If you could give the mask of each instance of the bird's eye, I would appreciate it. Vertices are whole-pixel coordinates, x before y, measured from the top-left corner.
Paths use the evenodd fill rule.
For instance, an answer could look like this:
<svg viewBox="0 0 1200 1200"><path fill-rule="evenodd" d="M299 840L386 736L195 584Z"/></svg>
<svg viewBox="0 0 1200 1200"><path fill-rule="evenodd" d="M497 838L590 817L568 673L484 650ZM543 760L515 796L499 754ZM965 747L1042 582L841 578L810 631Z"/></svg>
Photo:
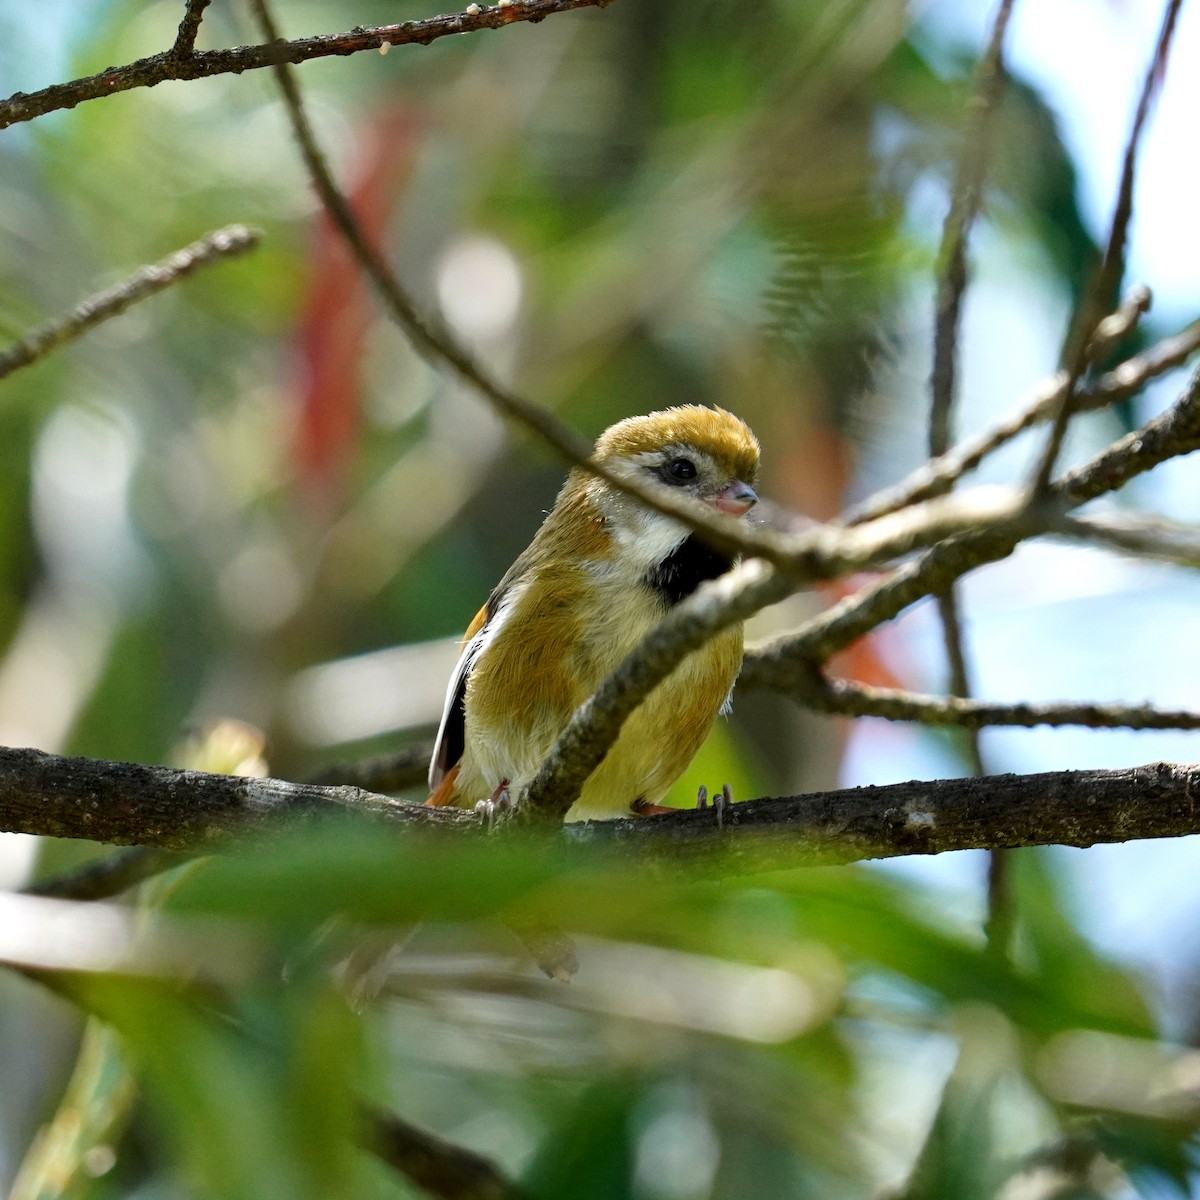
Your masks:
<svg viewBox="0 0 1200 1200"><path fill-rule="evenodd" d="M697 476L697 468L691 460L685 457L679 457L667 464L666 473L672 481L683 482L693 479Z"/></svg>

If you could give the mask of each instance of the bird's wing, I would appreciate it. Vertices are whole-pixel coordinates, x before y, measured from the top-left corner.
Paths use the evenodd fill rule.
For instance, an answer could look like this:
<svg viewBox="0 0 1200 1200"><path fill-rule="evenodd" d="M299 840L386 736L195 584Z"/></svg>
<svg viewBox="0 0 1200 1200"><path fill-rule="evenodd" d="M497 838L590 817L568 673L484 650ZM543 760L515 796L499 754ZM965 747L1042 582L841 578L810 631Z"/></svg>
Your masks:
<svg viewBox="0 0 1200 1200"><path fill-rule="evenodd" d="M436 806L450 804L453 794L453 779L449 778L461 759L465 748L465 702L467 683L474 663L501 626L514 600L523 590L536 554L537 537L520 555L505 574L470 624L463 638L462 651L448 686L445 704L429 772L429 783L433 793L425 803Z"/></svg>
<svg viewBox="0 0 1200 1200"><path fill-rule="evenodd" d="M465 746L465 693L470 670L487 633L487 623L495 609L495 592L486 605L480 609L468 627L463 639L461 654L450 680L429 771L429 786L435 790L460 760Z"/></svg>

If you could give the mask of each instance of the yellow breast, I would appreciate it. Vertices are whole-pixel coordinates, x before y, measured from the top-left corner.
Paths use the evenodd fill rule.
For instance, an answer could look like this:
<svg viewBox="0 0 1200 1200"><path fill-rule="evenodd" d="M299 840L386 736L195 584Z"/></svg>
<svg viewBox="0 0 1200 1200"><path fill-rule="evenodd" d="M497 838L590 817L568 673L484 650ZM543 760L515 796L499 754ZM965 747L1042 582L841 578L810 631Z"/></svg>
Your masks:
<svg viewBox="0 0 1200 1200"><path fill-rule="evenodd" d="M517 589L500 617L496 633L472 671L466 691L465 747L455 802L469 806L490 795L503 778L515 794L528 784L574 712L662 618L663 609L649 589L616 573L609 575L593 566L548 567ZM614 746L588 782L567 820L628 816L635 802L658 803L694 756L731 689L742 659L741 626L728 630L684 660L629 718Z"/></svg>

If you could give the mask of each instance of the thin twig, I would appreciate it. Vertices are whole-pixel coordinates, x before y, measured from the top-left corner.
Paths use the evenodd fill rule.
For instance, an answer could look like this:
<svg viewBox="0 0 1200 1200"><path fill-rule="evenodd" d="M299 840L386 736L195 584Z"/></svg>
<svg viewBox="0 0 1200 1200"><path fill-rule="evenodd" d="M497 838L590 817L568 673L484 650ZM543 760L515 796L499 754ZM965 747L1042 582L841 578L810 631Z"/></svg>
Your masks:
<svg viewBox="0 0 1200 1200"><path fill-rule="evenodd" d="M1032 728L1039 726L1150 730L1200 730L1200 712L1155 709L1151 706L1062 702L1040 704L1028 703L991 703L951 696L934 696L898 689L875 687L840 679L822 679L819 686L806 685L799 698L804 706L828 713L854 717L872 717L895 721L910 721L932 726L954 726L974 728L993 726Z"/></svg>
<svg viewBox="0 0 1200 1200"><path fill-rule="evenodd" d="M1200 566L1200 527L1172 522L1163 518L1140 516L1136 517L1119 515L1078 518L1065 515L1053 521L1051 531L1073 539L1107 547L1133 556L1191 567Z"/></svg>
<svg viewBox="0 0 1200 1200"><path fill-rule="evenodd" d="M931 458L944 454L951 444L956 393L961 315L969 278L967 242L980 206L984 179L993 146L995 118L1006 77L1003 61L1003 45L1013 6L1012 0L1000 0L987 46L979 62L964 143L958 157L954 183L938 256L936 309L928 441ZM949 691L953 696L966 697L972 693L968 659L955 584L935 596L949 671ZM1002 948L1007 944L1007 909L1003 852L993 851L989 867L989 912L987 927L989 945ZM980 776L986 773L978 729L964 730L965 752L972 775Z"/></svg>
<svg viewBox="0 0 1200 1200"><path fill-rule="evenodd" d="M956 583L934 597L943 634L943 643L948 665L948 692L952 697L969 698L974 691L965 643ZM987 773L977 728L966 728L964 742L965 756L971 773L978 776Z"/></svg>
<svg viewBox="0 0 1200 1200"><path fill-rule="evenodd" d="M437 39L484 29L498 29L517 22L537 23L549 16L584 8L605 7L614 0L515 0L510 6L483 6L478 13L460 12L393 24L353 29L344 33L324 34L286 42L196 52L177 58L172 49L122 66L112 66L97 74L53 85L29 94L18 92L0 102L0 129L56 111L70 109L83 102L171 80L189 80L264 68L282 62L296 64L314 59L380 49L381 45L429 44Z"/></svg>
<svg viewBox="0 0 1200 1200"><path fill-rule="evenodd" d="M502 413L538 434L572 463L604 478L607 482L703 534L707 542L734 555L758 556L786 570L798 580L826 578L880 559L882 545L886 554L901 554L991 516L989 510L976 515L969 503L945 505L939 499L848 532L831 526L788 538L766 529L756 529L675 495L665 488L642 482L626 472L594 461L584 440L551 414L497 384L443 327L422 315L386 260L373 248L340 189L314 136L290 67L279 63L276 72L295 135L319 199L385 303L388 311L419 353L433 364L450 368ZM274 38L277 32L266 0L253 0L265 37Z"/></svg>
<svg viewBox="0 0 1200 1200"><path fill-rule="evenodd" d="M840 519L849 526L899 510L916 501L942 494L983 459L1024 431L1054 415L1069 383L1065 372L1060 371L1042 383L1006 417L982 433L957 444L943 455L926 461L901 482L875 493L846 512ZM1200 346L1200 320L1172 336L1164 339L1105 373L1093 386L1081 388L1076 395L1075 413L1098 410L1130 397L1152 379L1183 364ZM1132 315L1125 305L1117 312ZM1132 329L1132 321L1124 330Z"/></svg>
<svg viewBox="0 0 1200 1200"><path fill-rule="evenodd" d="M330 764L311 777L307 782L325 786L347 785L375 792L398 792L425 782L434 748L433 742L421 742L406 747L393 753L356 761Z"/></svg>
<svg viewBox="0 0 1200 1200"><path fill-rule="evenodd" d="M364 1106L361 1113L363 1123L362 1142L383 1161L439 1200L518 1200L524 1193L504 1177L491 1162L476 1153L407 1122L395 1114L378 1108Z"/></svg>
<svg viewBox="0 0 1200 1200"><path fill-rule="evenodd" d="M169 55L178 60L195 54L195 43L203 17L204 12L212 0L186 0L185 11L179 25L176 38Z"/></svg>
<svg viewBox="0 0 1200 1200"><path fill-rule="evenodd" d="M187 861L189 856L179 853L142 846L134 846L116 855L88 864L25 887L23 893L29 895L84 901L108 899Z"/></svg>
<svg viewBox="0 0 1200 1200"><path fill-rule="evenodd" d="M569 462L603 478L612 485L703 534L708 543L732 556L755 554L779 562L784 552L769 531L758 532L733 518L707 509L666 489L593 461L589 444L553 414L500 385L468 353L438 319L422 314L386 258L373 246L335 180L327 160L315 138L295 77L285 61L273 64L293 131L312 183L323 208L372 283L392 320L399 326L419 355L437 368L449 368L503 415L538 435ZM264 36L282 46L267 0L254 0L254 7Z"/></svg>
<svg viewBox="0 0 1200 1200"><path fill-rule="evenodd" d="M1102 261L1081 302L1064 346L1063 361L1067 382L1057 406L1050 432L1031 481L1031 493L1043 492L1048 487L1070 419L1075 410L1074 398L1078 382L1092 360L1095 349L1093 338L1102 314L1113 306L1125 269L1128 232L1132 219L1137 160L1142 138L1165 72L1182 0L1167 0L1158 40L1144 79L1132 127L1125 148L1117 198Z"/></svg>
<svg viewBox="0 0 1200 1200"><path fill-rule="evenodd" d="M958 343L962 304L968 281L966 247L970 230L979 210L984 177L992 149L995 114L1002 95L1005 78L1002 56L1003 43L1014 0L1000 0L985 53L979 61L962 149L958 157L949 211L945 222L937 262L937 292L929 431L930 456L943 455L951 441L952 412L956 387Z"/></svg>
<svg viewBox="0 0 1200 1200"><path fill-rule="evenodd" d="M945 587L951 581L984 564L999 561L1012 553L1020 539L1012 534L993 530L952 538L806 622L801 628L748 651L738 686L768 686L789 689L800 683L812 668L898 614L913 603ZM1066 473L1051 486L1050 497L1065 507L1076 507L1119 488L1131 479L1165 461L1200 449L1200 370L1169 409L1117 441L1083 465Z"/></svg>
<svg viewBox="0 0 1200 1200"><path fill-rule="evenodd" d="M0 379L23 367L30 365L104 321L123 312L133 304L166 289L199 268L244 253L258 244L261 234L242 225L232 225L209 234L192 244L173 253L157 263L142 267L121 282L89 297L68 312L31 331L0 354Z"/></svg>

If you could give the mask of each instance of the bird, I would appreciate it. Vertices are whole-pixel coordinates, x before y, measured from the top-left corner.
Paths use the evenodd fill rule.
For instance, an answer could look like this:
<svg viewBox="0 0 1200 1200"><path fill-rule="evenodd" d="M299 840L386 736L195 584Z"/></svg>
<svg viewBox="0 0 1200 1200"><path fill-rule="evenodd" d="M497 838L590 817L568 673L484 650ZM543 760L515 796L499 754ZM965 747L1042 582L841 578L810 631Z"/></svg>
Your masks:
<svg viewBox="0 0 1200 1200"><path fill-rule="evenodd" d="M650 507L582 467L570 470L554 505L528 547L505 574L467 630L447 694L430 767L428 805L487 808L521 796L574 713L660 620L704 582L728 572L734 561L677 520ZM634 712L566 815L566 821L604 820L666 812L659 802L688 766L721 711L726 711L744 651L741 623L726 628L679 664ZM758 499L755 490L760 444L744 421L724 409L689 403L621 420L604 431L595 444L594 461L647 482L657 482L725 513L744 518Z"/></svg>

